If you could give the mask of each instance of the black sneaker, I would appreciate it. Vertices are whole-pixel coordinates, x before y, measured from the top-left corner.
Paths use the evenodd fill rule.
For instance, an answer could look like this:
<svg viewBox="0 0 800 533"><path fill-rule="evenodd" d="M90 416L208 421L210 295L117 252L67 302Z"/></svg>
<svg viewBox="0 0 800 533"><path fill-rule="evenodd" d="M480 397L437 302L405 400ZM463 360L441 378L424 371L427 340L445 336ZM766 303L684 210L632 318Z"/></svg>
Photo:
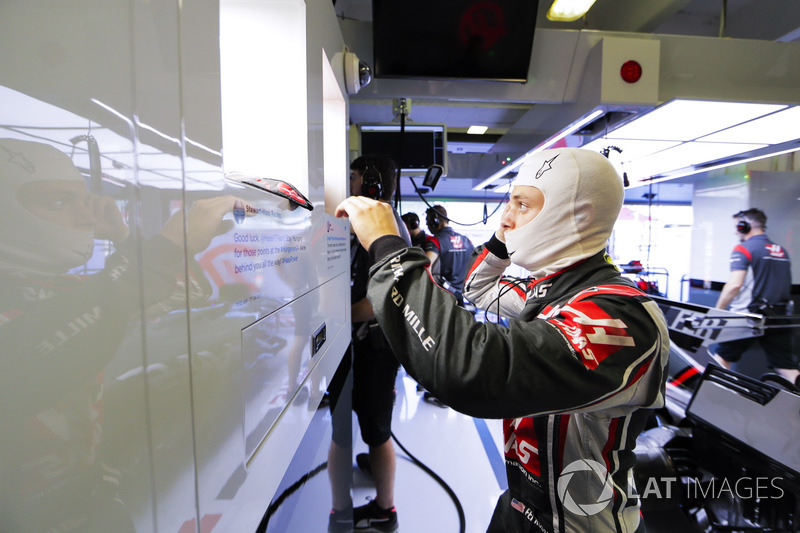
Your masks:
<svg viewBox="0 0 800 533"><path fill-rule="evenodd" d="M353 529L354 521L353 522L354 511L351 507L347 509L339 510L339 511L332 509L329 516L328 533L352 533Z"/></svg>
<svg viewBox="0 0 800 533"><path fill-rule="evenodd" d="M367 504L353 509L353 532L376 533L396 533L399 529L396 510L394 506L390 509L381 509L373 499Z"/></svg>

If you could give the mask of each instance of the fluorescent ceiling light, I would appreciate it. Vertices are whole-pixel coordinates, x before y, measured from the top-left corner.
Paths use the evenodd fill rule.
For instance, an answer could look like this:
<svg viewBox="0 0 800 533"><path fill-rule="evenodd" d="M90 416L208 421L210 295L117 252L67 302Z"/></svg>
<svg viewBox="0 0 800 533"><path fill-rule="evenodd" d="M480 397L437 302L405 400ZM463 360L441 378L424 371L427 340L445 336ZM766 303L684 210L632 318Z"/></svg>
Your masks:
<svg viewBox="0 0 800 533"><path fill-rule="evenodd" d="M468 129L467 132L469 134L474 134L479 135L483 134L488 130L488 126L471 125Z"/></svg>
<svg viewBox="0 0 800 533"><path fill-rule="evenodd" d="M574 21L586 14L596 0L554 0L547 14L548 20L567 22Z"/></svg>
<svg viewBox="0 0 800 533"><path fill-rule="evenodd" d="M621 152L610 151L610 161L618 160L624 163L656 153L679 145L680 141L662 141L627 139L617 139L599 138L583 146L583 148L601 153L605 149L612 146L619 148Z"/></svg>
<svg viewBox="0 0 800 533"><path fill-rule="evenodd" d="M671 174L667 176L647 181L648 185L687 176L701 172L706 172L734 165L738 165L770 157L775 157L800 150L800 146L759 155L743 159L739 159L722 162L716 165L703 167L699 169L693 168L687 169L679 173Z"/></svg>
<svg viewBox="0 0 800 533"><path fill-rule="evenodd" d="M609 158L618 170L627 172L631 182L650 181L653 176L660 181L743 162L743 159L730 159L738 155L748 157L747 161L767 157L771 146L789 142L800 137L800 130L795 125L800 121L800 107L772 104L686 100L677 99L669 102L582 146L600 152L611 146L619 148L622 152L610 151ZM773 151L784 150L786 146L775 146Z"/></svg>
<svg viewBox="0 0 800 533"><path fill-rule="evenodd" d="M771 104L688 100L677 99L664 104L583 145L587 137L573 136L567 144L603 153L608 148L608 157L619 173L626 172L632 184L644 181L657 182L794 151L800 148L786 145L800 138L800 106ZM519 166L531 155L552 145L592 121L604 111L599 109L586 118L571 125L488 178L473 188L478 190Z"/></svg>
<svg viewBox="0 0 800 533"><path fill-rule="evenodd" d="M778 144L790 141L800 137L800 107L793 107L782 111L778 112L699 139L703 141L718 142L737 142L741 143L760 142L771 144Z"/></svg>
<svg viewBox="0 0 800 533"><path fill-rule="evenodd" d="M549 148L564 138L568 136L595 119L603 115L605 111L602 109L597 109L587 116L579 120L538 146L534 151L528 153L528 156L532 155L537 152Z"/></svg>
<svg viewBox="0 0 800 533"><path fill-rule="evenodd" d="M615 139L599 138L581 147L602 154L604 150L613 146L620 149L620 153L614 150L609 150L609 160L620 175L627 170L626 164L631 161L674 147L681 143L677 141L660 141L625 139Z"/></svg>
<svg viewBox="0 0 800 533"><path fill-rule="evenodd" d="M687 141L696 139L785 108L785 105L762 104L685 100L673 100L634 120L611 132L606 136L610 139L641 139Z"/></svg>
<svg viewBox="0 0 800 533"><path fill-rule="evenodd" d="M517 169L529 158L533 155L552 146L558 142L605 113L603 109L597 109L588 115L573 123L563 130L548 139L536 147L502 168L474 187L473 190L481 190L506 174Z"/></svg>
<svg viewBox="0 0 800 533"><path fill-rule="evenodd" d="M746 144L687 142L673 148L661 151L646 157L627 162L624 168L630 176L644 178L692 166L733 156L742 153L766 147L768 144Z"/></svg>

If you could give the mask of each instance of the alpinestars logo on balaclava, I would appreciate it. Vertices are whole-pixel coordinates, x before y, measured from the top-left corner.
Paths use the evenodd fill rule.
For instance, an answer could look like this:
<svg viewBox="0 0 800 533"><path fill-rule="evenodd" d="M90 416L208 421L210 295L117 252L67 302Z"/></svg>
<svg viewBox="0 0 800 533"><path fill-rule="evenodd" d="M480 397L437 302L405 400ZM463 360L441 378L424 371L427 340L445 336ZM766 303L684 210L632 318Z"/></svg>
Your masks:
<svg viewBox="0 0 800 533"><path fill-rule="evenodd" d="M624 194L622 180L608 160L600 154L589 150L573 148L559 148L539 152L521 166L519 173L512 186L534 186L544 194L544 205L542 210L533 220L521 227L505 232L506 247L512 262L530 271L533 277L539 278L553 273L599 252L604 249L622 205Z"/></svg>
<svg viewBox="0 0 800 533"><path fill-rule="evenodd" d="M555 155L552 159L546 160L543 162L541 168L537 172L534 179L538 180L545 172L552 169L552 162L559 156Z"/></svg>

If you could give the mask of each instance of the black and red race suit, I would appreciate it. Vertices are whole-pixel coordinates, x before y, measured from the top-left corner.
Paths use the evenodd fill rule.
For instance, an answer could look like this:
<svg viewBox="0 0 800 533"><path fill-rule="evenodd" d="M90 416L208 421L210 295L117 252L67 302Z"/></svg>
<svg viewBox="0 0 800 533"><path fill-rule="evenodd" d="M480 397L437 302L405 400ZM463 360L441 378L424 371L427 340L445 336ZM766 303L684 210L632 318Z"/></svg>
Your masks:
<svg viewBox="0 0 800 533"><path fill-rule="evenodd" d="M653 409L663 406L669 343L665 319L656 304L621 275L601 252L545 278L532 281L507 278L502 275L509 263L502 246L493 254L493 239L478 253L466 280L465 295L479 307L496 309L509 318L508 326L477 321L471 313L455 305L453 296L432 282L425 266L428 260L419 248L409 248L396 236L383 236L369 250L377 262L372 269L368 295L383 330L408 373L435 396L455 410L479 418L503 418L506 466L509 488L499 500L489 531L618 531L631 532L640 527L640 505L632 475L635 442ZM572 480L576 474L589 475L589 484Z"/></svg>

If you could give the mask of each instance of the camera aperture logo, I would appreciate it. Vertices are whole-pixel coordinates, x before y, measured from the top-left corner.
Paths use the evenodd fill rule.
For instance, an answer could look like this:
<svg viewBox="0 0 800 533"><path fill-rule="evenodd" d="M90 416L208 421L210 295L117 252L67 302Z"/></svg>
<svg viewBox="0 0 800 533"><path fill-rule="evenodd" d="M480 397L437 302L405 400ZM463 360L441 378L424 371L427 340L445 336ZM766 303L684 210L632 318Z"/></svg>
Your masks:
<svg viewBox="0 0 800 533"><path fill-rule="evenodd" d="M574 514L581 516L592 516L606 508L613 498L613 488L612 481L604 465L589 459L579 459L569 464L562 470L561 475L557 483L557 494L564 507ZM573 491L577 495L579 486L582 497L578 501L574 499L569 489L572 481ZM587 502L581 500L586 497L591 497L596 494L595 502Z"/></svg>
<svg viewBox="0 0 800 533"><path fill-rule="evenodd" d="M233 213L234 219L237 224L241 224L244 220L246 216L245 206L240 200L235 200L233 208Z"/></svg>

